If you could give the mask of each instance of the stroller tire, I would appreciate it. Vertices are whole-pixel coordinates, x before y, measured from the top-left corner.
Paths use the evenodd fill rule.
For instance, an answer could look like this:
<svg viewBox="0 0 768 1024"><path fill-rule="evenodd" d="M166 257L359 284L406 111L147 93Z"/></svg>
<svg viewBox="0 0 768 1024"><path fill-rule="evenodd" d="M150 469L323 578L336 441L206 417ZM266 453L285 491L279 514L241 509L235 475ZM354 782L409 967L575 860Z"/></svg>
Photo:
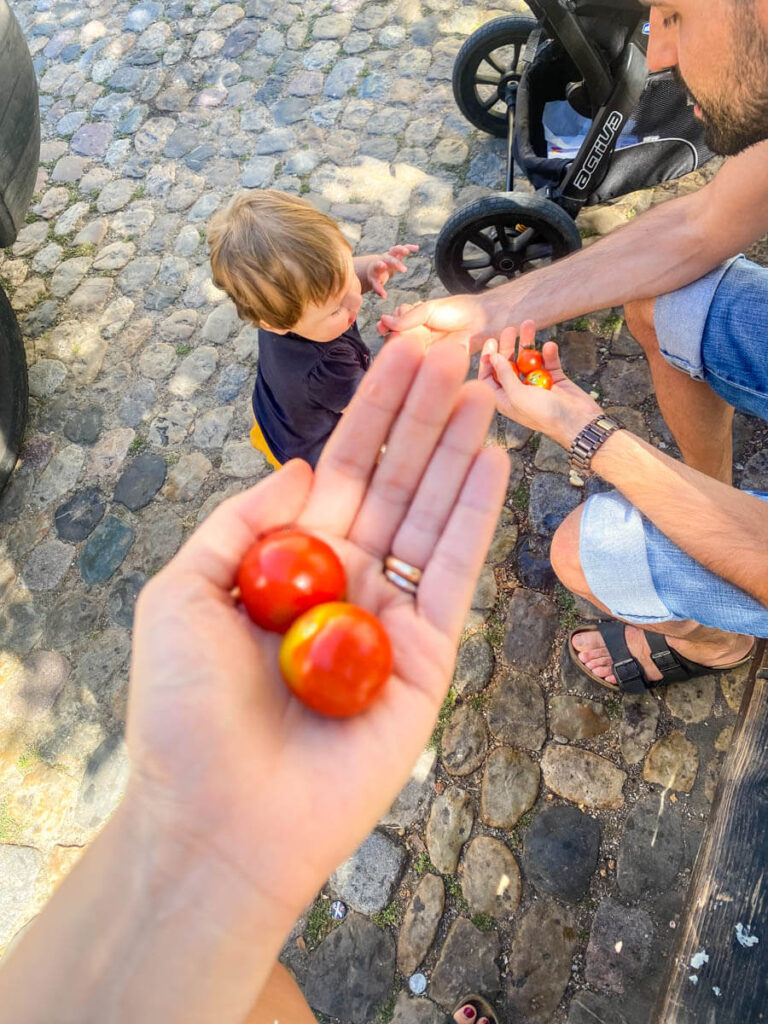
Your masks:
<svg viewBox="0 0 768 1024"><path fill-rule="evenodd" d="M26 424L28 404L28 380L24 346L16 318L4 291L0 286L0 492L6 483L14 467Z"/></svg>
<svg viewBox="0 0 768 1024"><path fill-rule="evenodd" d="M514 75L523 50L531 33L539 25L535 18L524 16L511 16L493 19L469 36L462 46L455 60L453 72L453 90L457 105L468 121L486 133L500 137L507 137L506 103L499 98L499 85L510 75ZM508 50L493 57L494 51Z"/></svg>
<svg viewBox="0 0 768 1024"><path fill-rule="evenodd" d="M561 258L581 248L581 237L571 217L554 202L540 196L512 192L480 199L459 210L446 222L437 239L435 253L435 267L442 283L452 293L475 293L484 291L504 280L512 280L524 273Z"/></svg>

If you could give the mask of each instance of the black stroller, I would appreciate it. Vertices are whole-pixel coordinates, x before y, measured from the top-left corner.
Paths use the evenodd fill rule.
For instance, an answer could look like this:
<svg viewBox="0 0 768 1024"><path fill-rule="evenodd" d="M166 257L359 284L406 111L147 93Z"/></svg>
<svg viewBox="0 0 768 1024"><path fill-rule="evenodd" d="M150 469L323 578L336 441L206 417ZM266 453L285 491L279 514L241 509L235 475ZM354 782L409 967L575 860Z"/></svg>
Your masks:
<svg viewBox="0 0 768 1024"><path fill-rule="evenodd" d="M472 34L461 48L454 65L453 88L458 107L472 124L490 134L507 139L506 193L478 200L455 213L441 230L436 243L435 266L444 285L451 292L479 292L566 255L582 246L574 220L583 205L594 205L690 172L712 157L704 142L704 128L671 72L647 73L648 9L637 0L527 0L536 17L510 16L493 20ZM536 194L513 192L515 162L533 186Z"/></svg>

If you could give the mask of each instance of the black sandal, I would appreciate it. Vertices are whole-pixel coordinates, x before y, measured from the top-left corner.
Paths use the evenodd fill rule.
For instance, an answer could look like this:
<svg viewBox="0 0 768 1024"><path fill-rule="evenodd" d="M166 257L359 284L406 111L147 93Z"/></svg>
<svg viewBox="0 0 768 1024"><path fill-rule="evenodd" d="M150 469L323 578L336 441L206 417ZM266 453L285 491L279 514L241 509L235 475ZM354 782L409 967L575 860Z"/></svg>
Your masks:
<svg viewBox="0 0 768 1024"><path fill-rule="evenodd" d="M650 649L652 660L662 674L662 679L649 681L641 665L628 649L625 637L625 623L615 620L593 624L585 624L571 631L568 641L568 649L571 660L582 673L593 681L615 692L631 694L642 694L648 689L662 687L674 682L685 681L698 677L733 671L746 665L754 655L755 643L746 656L735 663L716 667L706 666L688 659L670 648L662 634L644 630ZM612 661L612 673L617 680L616 684L609 683L589 670L580 660L572 641L576 634L597 630L602 636Z"/></svg>
<svg viewBox="0 0 768 1024"><path fill-rule="evenodd" d="M475 1016L471 1022L468 1019L467 1024L476 1024L482 1017L486 1017L490 1024L501 1024L499 1017L493 1006L485 999L481 996L476 994L471 994L461 999L452 1012L449 1018L446 1019L446 1024L454 1024L454 1018L457 1012L465 1006L470 1004L475 1010Z"/></svg>

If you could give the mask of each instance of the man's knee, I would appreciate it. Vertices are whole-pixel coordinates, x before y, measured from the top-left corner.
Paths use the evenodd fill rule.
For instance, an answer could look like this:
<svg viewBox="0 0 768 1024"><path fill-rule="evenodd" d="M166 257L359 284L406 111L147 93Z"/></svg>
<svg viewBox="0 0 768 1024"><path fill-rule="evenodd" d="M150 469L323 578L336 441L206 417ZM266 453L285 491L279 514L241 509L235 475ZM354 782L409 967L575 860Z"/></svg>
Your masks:
<svg viewBox="0 0 768 1024"><path fill-rule="evenodd" d="M645 351L650 348L658 350L658 339L656 333L654 317L655 305L655 298L634 300L626 304L624 308L625 321L630 332Z"/></svg>
<svg viewBox="0 0 768 1024"><path fill-rule="evenodd" d="M582 569L579 554L579 542L582 513L582 506L567 516L553 536L550 551L550 560L555 573L566 588L575 593L583 595L590 590Z"/></svg>

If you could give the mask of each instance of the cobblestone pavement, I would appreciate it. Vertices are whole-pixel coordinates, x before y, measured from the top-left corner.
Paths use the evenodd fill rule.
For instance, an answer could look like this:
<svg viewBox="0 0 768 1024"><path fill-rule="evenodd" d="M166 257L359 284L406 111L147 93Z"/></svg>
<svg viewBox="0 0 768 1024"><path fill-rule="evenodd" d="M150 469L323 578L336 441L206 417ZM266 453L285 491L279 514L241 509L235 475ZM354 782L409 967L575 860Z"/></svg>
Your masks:
<svg viewBox="0 0 768 1024"><path fill-rule="evenodd" d="M274 186L305 195L340 220L359 253L407 241L423 246L385 306L442 293L430 260L435 236L451 211L502 186L503 147L462 121L450 93L451 63L464 38L485 20L523 6L510 0L489 11L440 0L195 3L20 0L15 5L39 74L43 138L40 174L28 224L0 262L0 277L22 322L30 367L31 417L20 464L0 504L0 684L0 950L31 919L115 806L128 769L122 736L133 604L141 587L217 502L264 476L268 468L247 441L258 342L210 280L203 230L210 214L239 186ZM318 1014L356 1024L393 1018L401 1024L439 1024L461 990L483 990L516 1020L644 1024L674 928L739 695L740 679L708 677L657 696L619 700L572 671L560 655L567 627L589 612L556 588L545 550L556 524L583 496L568 484L563 450L512 424L495 426L492 440L509 448L513 471L509 497L473 605L452 690L435 735L402 797L352 860L338 871L291 935L284 952ZM560 330L567 368L642 436L671 445L652 396L646 363L612 310ZM596 238L656 201L702 184L698 176L582 215L582 234ZM745 483L764 475L750 421L740 421L738 442ZM369 296L360 322L369 343L380 308ZM350 911L340 924L331 920L330 899L343 898Z"/></svg>

